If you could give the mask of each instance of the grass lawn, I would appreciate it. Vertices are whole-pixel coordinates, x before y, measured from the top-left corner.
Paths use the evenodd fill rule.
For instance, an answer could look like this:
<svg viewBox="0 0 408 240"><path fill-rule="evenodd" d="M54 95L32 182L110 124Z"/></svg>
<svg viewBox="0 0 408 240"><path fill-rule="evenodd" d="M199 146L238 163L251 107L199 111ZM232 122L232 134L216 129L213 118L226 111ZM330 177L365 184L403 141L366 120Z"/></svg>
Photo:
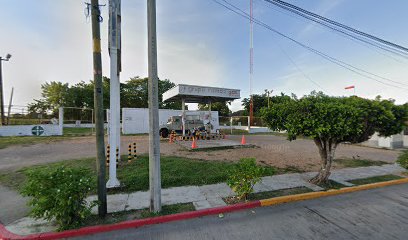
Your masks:
<svg viewBox="0 0 408 240"><path fill-rule="evenodd" d="M64 136L83 136L92 135L92 134L95 130L91 128L64 128L63 131Z"/></svg>
<svg viewBox="0 0 408 240"><path fill-rule="evenodd" d="M46 136L42 137L32 136L18 136L16 137L0 137L0 149L8 147L14 145L29 145L39 143L49 143L57 141L69 139L67 137L61 136Z"/></svg>
<svg viewBox="0 0 408 240"><path fill-rule="evenodd" d="M305 193L314 191L306 187L297 187L295 188L286 189L271 191L255 193L250 194L248 197L249 200L259 200L277 197L291 195Z"/></svg>
<svg viewBox="0 0 408 240"><path fill-rule="evenodd" d="M381 176L369 177L371 178L358 179L349 181L347 181L355 185L361 185L373 183L389 181L394 180L400 179L404 178L396 175L385 175Z"/></svg>
<svg viewBox="0 0 408 240"><path fill-rule="evenodd" d="M346 187L348 187L344 185L335 181L331 180L328 180L330 181L327 184L323 184L317 185L325 189L326 190L334 189L338 189Z"/></svg>
<svg viewBox="0 0 408 240"><path fill-rule="evenodd" d="M362 159L335 159L334 162L336 164L346 168L366 167L371 166L380 166L386 164L390 164L388 163L383 161L379 161Z"/></svg>
<svg viewBox="0 0 408 240"><path fill-rule="evenodd" d="M103 219L99 218L97 215L93 215L85 222L84 226L91 226L96 225L111 224L129 220L142 219L152 217L161 216L179 213L191 211L195 211L195 206L191 203L185 203L181 204L168 205L162 206L162 211L158 213L153 213L148 209L136 210L126 211L114 213L107 214L107 216Z"/></svg>
<svg viewBox="0 0 408 240"><path fill-rule="evenodd" d="M298 187L294 188L278 190L254 193L249 194L247 201L261 200L278 197L304 193L312 192L313 190L310 189L305 187ZM222 199L228 204L234 204L239 202L243 202L243 200L238 200L237 198L233 197L229 197Z"/></svg>
<svg viewBox="0 0 408 240"><path fill-rule="evenodd" d="M177 157L171 157L161 156L162 187L165 188L180 186L213 184L227 181L228 171L234 164L220 161L211 161L195 160ZM110 190L110 193L125 192L133 192L137 191L148 190L149 184L148 156L140 156L135 160L128 164L127 162L120 166L117 171L118 178L123 186L120 189ZM94 173L96 182L95 158L85 158L87 159L71 160L45 165L40 165L28 168L24 168L17 171L0 174L0 184L13 188L18 190L25 180L27 170L39 168L48 168L52 169L62 165L70 167L83 167L89 169ZM280 170L273 167L264 167L264 176L273 175ZM124 155L121 159L127 159Z"/></svg>

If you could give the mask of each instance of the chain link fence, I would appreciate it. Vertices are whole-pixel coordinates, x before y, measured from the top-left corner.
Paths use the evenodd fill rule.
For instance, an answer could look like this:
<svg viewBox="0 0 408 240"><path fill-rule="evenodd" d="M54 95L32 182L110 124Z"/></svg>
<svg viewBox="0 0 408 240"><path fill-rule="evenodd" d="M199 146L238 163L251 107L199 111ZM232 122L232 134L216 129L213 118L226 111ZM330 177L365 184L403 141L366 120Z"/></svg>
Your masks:
<svg viewBox="0 0 408 240"><path fill-rule="evenodd" d="M49 124L54 124L58 122L58 111L54 112L50 111L45 111L40 113L34 112L29 111L27 106L11 105L13 106L5 106L5 119L6 125L26 125Z"/></svg>
<svg viewBox="0 0 408 240"><path fill-rule="evenodd" d="M221 131L226 134L239 134L246 133L251 132L249 133L264 132L270 132L270 131L263 119L259 117L254 117L253 120L252 124L248 124L250 120L248 116L234 116L230 117L219 117L219 122Z"/></svg>

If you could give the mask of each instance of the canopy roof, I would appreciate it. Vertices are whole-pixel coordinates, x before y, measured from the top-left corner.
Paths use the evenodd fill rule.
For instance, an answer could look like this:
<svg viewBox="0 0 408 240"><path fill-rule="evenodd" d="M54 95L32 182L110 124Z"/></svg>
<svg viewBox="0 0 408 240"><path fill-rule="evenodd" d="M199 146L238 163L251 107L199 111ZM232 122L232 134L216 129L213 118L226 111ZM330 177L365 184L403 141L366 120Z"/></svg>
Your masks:
<svg viewBox="0 0 408 240"><path fill-rule="evenodd" d="M184 98L186 103L200 103L219 102L232 101L240 98L240 90L238 89L219 88L215 87L202 86L192 85L180 84L164 93L163 94L163 101L173 102L175 101L179 101Z"/></svg>

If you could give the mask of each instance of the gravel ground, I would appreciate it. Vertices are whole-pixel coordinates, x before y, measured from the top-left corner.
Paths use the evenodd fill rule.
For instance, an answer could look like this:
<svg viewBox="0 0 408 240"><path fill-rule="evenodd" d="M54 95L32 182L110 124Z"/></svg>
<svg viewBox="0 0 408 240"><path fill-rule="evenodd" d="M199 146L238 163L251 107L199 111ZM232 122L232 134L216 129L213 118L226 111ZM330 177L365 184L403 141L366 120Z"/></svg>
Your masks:
<svg viewBox="0 0 408 240"><path fill-rule="evenodd" d="M280 167L286 167L291 166L299 168L306 171L313 171L319 169L319 157L317 149L312 140L300 139L291 142L287 141L285 137L270 135L253 135L251 136L246 136L247 143L255 145L255 148L228 149L213 151L208 151L190 152L176 144L170 144L166 141L161 141L161 152L163 155L176 156L207 160L237 161L241 158L246 157L255 157L259 163ZM95 141L94 137L80 137L70 140L24 146L12 146L4 149L0 149L0 170L10 170L42 163L55 162L63 160L75 159L95 156ZM348 145L343 144L338 147L336 154L336 158L355 158L375 160L379 160L391 163L395 162L400 152L395 150L376 149L367 147ZM148 154L148 136L122 136L122 154L127 154L128 144L136 141L138 154ZM241 136L228 136L229 140L241 141Z"/></svg>

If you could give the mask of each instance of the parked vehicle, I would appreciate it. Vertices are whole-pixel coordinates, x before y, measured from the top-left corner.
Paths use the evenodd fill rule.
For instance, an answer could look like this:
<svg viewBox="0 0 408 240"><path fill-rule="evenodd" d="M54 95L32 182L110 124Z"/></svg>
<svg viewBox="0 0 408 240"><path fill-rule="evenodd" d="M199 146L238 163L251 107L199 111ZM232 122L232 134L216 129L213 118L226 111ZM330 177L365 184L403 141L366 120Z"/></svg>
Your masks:
<svg viewBox="0 0 408 240"><path fill-rule="evenodd" d="M187 115L185 118L185 126L186 130L185 131L186 135L190 135L194 133L196 134L199 132L205 132L209 133L212 129L212 125L209 123L205 124L203 120L202 119L201 120L199 115ZM171 117L170 117L167 123L160 126L160 136L164 138L167 138L169 134L173 131L174 131L178 134L182 134L183 128L182 120L182 116L173 116Z"/></svg>

